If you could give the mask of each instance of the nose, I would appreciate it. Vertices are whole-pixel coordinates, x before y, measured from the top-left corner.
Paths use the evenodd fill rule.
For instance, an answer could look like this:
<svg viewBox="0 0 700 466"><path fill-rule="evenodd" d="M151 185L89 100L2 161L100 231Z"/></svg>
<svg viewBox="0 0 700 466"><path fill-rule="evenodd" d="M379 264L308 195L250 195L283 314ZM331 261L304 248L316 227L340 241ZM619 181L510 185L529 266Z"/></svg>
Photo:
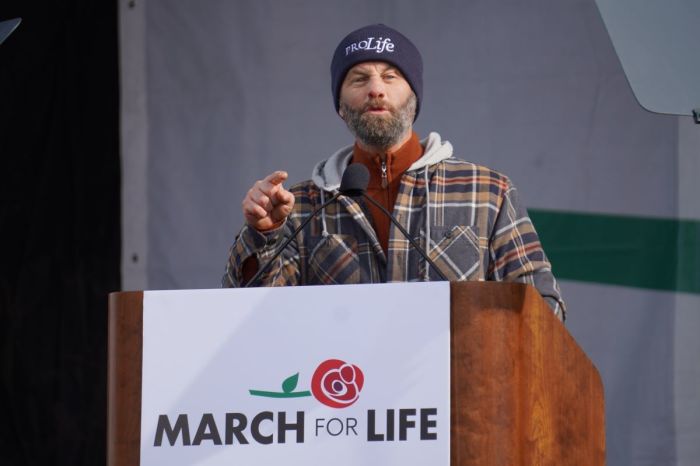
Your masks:
<svg viewBox="0 0 700 466"><path fill-rule="evenodd" d="M385 84L381 77L374 76L370 79L369 84L368 93L369 97L374 99L379 98L385 98Z"/></svg>

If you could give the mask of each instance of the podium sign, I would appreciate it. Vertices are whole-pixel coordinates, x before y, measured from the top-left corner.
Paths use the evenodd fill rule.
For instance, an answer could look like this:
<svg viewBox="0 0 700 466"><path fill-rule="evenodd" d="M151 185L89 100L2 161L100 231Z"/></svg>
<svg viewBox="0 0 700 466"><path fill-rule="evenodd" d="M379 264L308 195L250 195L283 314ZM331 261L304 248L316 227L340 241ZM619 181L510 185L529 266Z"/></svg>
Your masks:
<svg viewBox="0 0 700 466"><path fill-rule="evenodd" d="M143 352L140 465L299 464L332 464L336 466L364 464L402 465L411 464L449 465L450 457L450 290L448 282L188 291L148 291L143 293Z"/></svg>

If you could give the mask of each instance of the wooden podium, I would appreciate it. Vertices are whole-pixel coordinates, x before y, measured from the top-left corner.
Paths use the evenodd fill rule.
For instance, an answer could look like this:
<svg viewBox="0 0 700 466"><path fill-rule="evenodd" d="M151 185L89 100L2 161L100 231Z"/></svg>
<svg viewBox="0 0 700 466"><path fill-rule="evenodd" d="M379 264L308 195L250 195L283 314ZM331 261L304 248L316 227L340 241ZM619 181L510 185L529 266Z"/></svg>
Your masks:
<svg viewBox="0 0 700 466"><path fill-rule="evenodd" d="M526 285L490 282L453 282L451 287L451 466L474 465L579 465L592 466L605 464L604 400L602 382L596 369L534 288ZM140 464L140 444L143 292L120 292L109 295L108 425L107 453L109 466L132 466Z"/></svg>

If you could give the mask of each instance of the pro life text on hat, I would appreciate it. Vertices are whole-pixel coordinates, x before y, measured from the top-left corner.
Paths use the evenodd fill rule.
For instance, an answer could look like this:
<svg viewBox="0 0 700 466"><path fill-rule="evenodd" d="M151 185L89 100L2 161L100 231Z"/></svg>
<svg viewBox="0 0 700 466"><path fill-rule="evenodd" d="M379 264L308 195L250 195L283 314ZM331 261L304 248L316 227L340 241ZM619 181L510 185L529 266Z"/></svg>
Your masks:
<svg viewBox="0 0 700 466"><path fill-rule="evenodd" d="M346 56L353 52L360 50L374 50L378 53L382 53L383 51L392 52L394 51L394 45L388 37L383 39L380 37L373 46L372 42L375 37L370 37L366 40L364 40L348 45L346 48Z"/></svg>

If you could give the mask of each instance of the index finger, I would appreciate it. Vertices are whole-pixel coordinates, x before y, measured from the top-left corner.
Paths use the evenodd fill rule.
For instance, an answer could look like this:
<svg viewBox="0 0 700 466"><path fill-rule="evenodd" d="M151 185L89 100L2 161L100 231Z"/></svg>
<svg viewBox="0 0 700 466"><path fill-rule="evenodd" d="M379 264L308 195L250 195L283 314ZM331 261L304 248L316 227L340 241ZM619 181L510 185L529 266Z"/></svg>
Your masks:
<svg viewBox="0 0 700 466"><path fill-rule="evenodd" d="M273 185L278 185L280 184L288 178L288 173L284 171L276 171L266 177L263 181L268 182Z"/></svg>

